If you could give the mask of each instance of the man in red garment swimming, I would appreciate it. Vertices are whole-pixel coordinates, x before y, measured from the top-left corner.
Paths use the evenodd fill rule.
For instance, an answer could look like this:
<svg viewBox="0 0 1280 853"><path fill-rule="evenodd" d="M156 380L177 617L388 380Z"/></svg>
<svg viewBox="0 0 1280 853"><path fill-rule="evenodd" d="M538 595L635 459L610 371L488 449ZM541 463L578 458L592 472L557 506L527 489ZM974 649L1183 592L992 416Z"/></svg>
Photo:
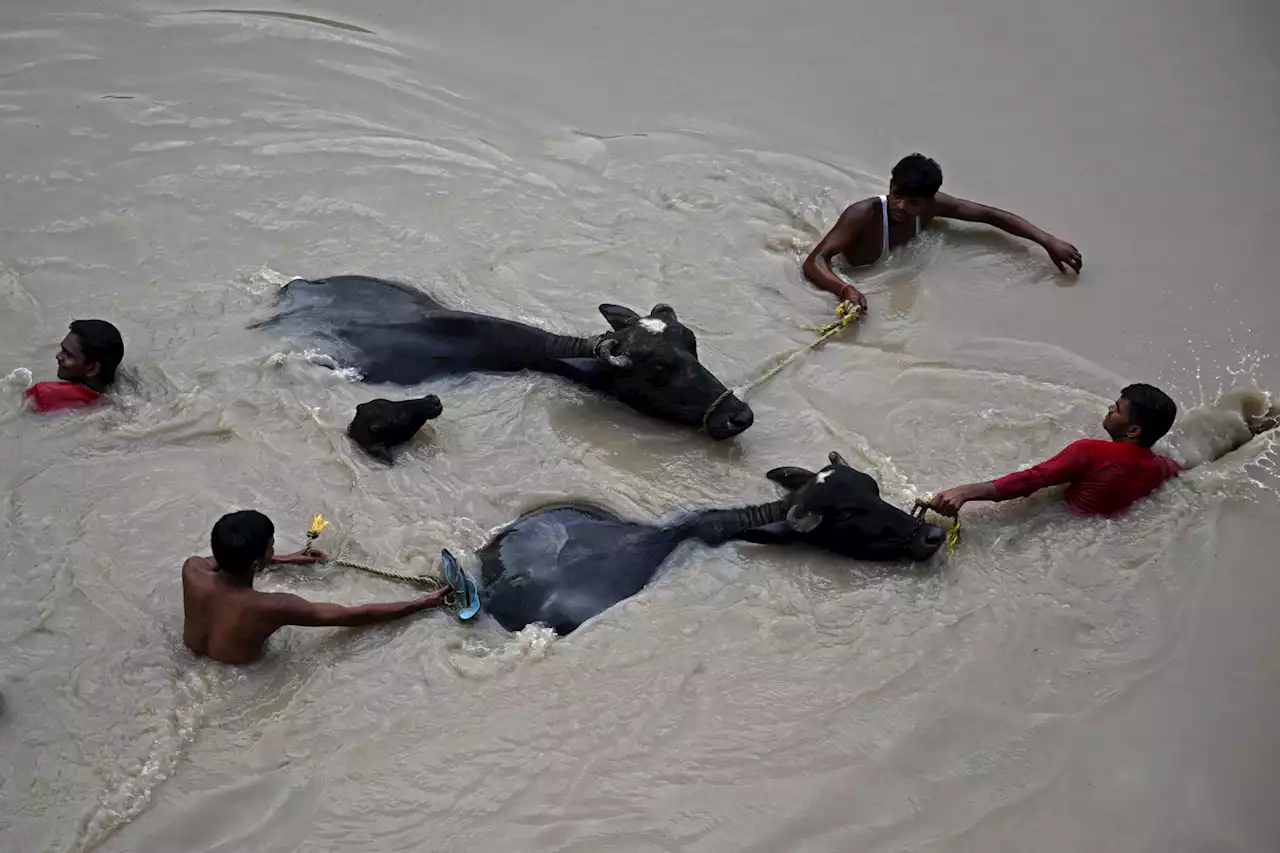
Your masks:
<svg viewBox="0 0 1280 853"><path fill-rule="evenodd" d="M1176 417L1176 404L1162 391L1148 384L1132 384L1123 389L1103 420L1103 427L1111 440L1081 439L1071 444L1055 457L1031 468L990 481L959 486L940 493L933 498L929 507L942 514L955 516L966 503L972 501L1001 501L1028 496L1046 487L1068 483L1063 498L1068 508L1077 514L1111 516L1122 515L1136 501L1179 473L1180 467L1174 460L1152 452L1150 447L1168 432Z"/></svg>
<svg viewBox="0 0 1280 853"><path fill-rule="evenodd" d="M37 412L47 412L87 406L97 402L114 380L117 369L123 358L124 346L119 332L110 322L93 319L72 321L56 356L58 382L49 381L37 383L25 391L26 395Z"/></svg>

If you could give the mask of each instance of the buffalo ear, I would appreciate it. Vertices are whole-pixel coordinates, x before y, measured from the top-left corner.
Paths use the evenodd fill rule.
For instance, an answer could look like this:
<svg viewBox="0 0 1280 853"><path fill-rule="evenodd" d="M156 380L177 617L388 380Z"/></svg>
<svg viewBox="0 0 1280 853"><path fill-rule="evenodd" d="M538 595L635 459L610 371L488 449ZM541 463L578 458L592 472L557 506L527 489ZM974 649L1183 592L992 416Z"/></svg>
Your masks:
<svg viewBox="0 0 1280 853"><path fill-rule="evenodd" d="M680 325L681 331L681 343L690 353L696 360L698 356L697 349L697 342L696 337L692 331L686 327Z"/></svg>
<svg viewBox="0 0 1280 853"><path fill-rule="evenodd" d="M798 490L813 480L816 475L812 472L802 468L791 466L783 466L768 471L766 475L771 481L790 491Z"/></svg>
<svg viewBox="0 0 1280 853"><path fill-rule="evenodd" d="M619 342L617 338L603 337L595 346L594 353L597 358L617 369L625 370L631 368L632 362L631 357L617 352Z"/></svg>
<svg viewBox="0 0 1280 853"><path fill-rule="evenodd" d="M654 306L650 313L650 316L668 323L679 323L675 310L670 305L663 303L659 303Z"/></svg>
<svg viewBox="0 0 1280 853"><path fill-rule="evenodd" d="M599 311L614 330L620 330L634 323L640 319L639 315L634 311L623 306L606 303L599 305Z"/></svg>
<svg viewBox="0 0 1280 853"><path fill-rule="evenodd" d="M798 505L790 508L787 513L786 520L789 527L799 533L806 534L811 532L819 526L823 520L822 514L808 511Z"/></svg>

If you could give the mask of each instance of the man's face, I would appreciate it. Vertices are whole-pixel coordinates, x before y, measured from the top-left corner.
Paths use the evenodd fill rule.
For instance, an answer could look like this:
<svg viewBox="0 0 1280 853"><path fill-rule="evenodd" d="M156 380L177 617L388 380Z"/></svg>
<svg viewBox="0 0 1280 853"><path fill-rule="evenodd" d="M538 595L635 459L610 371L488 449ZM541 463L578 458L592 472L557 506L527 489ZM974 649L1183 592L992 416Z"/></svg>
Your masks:
<svg viewBox="0 0 1280 853"><path fill-rule="evenodd" d="M87 362L79 338L73 333L69 333L63 340L56 355L58 367L57 375L60 380L72 382L82 382L97 375L101 366L96 362Z"/></svg>
<svg viewBox="0 0 1280 853"><path fill-rule="evenodd" d="M1141 430L1131 421L1130 402L1122 396L1115 401L1109 408L1103 422L1103 428L1113 439L1136 438Z"/></svg>
<svg viewBox="0 0 1280 853"><path fill-rule="evenodd" d="M891 184L888 196L888 210L889 216L894 222L899 222L914 218L921 215L929 199L922 197L904 195L895 185Z"/></svg>

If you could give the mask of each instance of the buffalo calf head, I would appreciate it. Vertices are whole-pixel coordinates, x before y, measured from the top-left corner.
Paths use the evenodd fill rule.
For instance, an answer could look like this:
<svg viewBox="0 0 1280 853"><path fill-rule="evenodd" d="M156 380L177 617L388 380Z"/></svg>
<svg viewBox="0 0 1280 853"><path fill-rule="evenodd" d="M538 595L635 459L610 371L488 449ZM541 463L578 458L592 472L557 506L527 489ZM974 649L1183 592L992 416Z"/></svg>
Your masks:
<svg viewBox="0 0 1280 853"><path fill-rule="evenodd" d="M388 464L393 462L391 448L409 441L428 420L438 417L442 411L442 404L437 396L429 395L423 398L398 401L375 399L358 405L353 419L347 429L347 435L372 456Z"/></svg>

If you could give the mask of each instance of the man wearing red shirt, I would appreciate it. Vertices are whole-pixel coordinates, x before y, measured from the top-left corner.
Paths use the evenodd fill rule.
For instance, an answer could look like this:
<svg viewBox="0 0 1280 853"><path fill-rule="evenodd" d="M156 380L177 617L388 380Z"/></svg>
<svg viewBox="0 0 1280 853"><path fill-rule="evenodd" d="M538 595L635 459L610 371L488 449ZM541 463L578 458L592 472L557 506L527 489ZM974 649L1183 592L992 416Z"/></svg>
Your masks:
<svg viewBox="0 0 1280 853"><path fill-rule="evenodd" d="M1146 384L1134 384L1124 388L1102 422L1111 440L1084 439L1074 442L1055 457L1031 468L987 482L964 485L947 490L934 497L930 507L940 513L955 516L968 501L1001 501L1027 496L1046 487L1068 483L1063 500L1073 512L1086 515L1116 516L1125 513L1133 503L1179 473L1180 466L1171 459L1151 452L1150 447L1169 431L1176 416L1176 405L1163 391Z"/></svg>
<svg viewBox="0 0 1280 853"><path fill-rule="evenodd" d="M26 397L37 412L47 412L87 406L97 402L114 380L116 371L123 358L123 343L119 332L110 322L95 320L73 320L56 356L59 382L48 381L37 383L25 391Z"/></svg>

